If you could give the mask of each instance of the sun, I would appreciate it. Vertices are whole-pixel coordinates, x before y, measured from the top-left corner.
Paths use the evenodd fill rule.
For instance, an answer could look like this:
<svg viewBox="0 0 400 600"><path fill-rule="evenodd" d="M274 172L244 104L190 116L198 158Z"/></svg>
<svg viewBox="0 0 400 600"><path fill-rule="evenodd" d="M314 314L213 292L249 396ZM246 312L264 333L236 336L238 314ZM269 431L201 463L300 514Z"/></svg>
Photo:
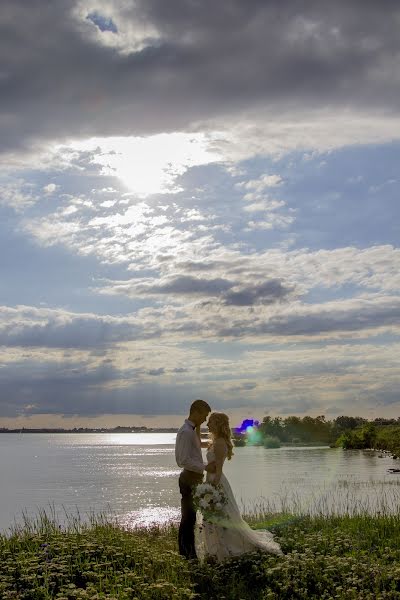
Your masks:
<svg viewBox="0 0 400 600"><path fill-rule="evenodd" d="M220 156L210 149L210 138L201 132L192 134L175 132L161 134L145 137L123 137L93 138L73 144L74 149L85 150L93 153L91 162L100 165L102 174L117 177L127 189L141 198L156 194L172 194L183 191L177 179L190 167L204 165L222 160Z"/></svg>

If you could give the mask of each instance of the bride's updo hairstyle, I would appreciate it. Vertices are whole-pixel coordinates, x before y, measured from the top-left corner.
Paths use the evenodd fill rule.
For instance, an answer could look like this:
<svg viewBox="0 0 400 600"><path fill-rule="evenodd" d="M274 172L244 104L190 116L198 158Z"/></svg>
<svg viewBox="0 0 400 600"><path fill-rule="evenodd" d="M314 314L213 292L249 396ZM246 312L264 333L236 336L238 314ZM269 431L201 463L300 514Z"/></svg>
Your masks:
<svg viewBox="0 0 400 600"><path fill-rule="evenodd" d="M213 412L209 417L209 421L211 420L215 428L215 432L211 432L211 438L214 439L220 438L224 439L226 443L228 448L228 452L227 457L229 461L233 454L233 444L231 438L231 431L228 416L223 413Z"/></svg>

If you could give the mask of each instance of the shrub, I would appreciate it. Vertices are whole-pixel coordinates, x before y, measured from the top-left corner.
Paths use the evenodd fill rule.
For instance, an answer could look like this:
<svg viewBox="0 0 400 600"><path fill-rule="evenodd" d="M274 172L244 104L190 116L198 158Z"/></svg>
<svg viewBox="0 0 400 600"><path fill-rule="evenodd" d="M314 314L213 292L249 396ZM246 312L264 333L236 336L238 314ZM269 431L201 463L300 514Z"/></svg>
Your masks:
<svg viewBox="0 0 400 600"><path fill-rule="evenodd" d="M263 442L265 448L277 448L281 447L281 444L279 438L275 436L266 435Z"/></svg>

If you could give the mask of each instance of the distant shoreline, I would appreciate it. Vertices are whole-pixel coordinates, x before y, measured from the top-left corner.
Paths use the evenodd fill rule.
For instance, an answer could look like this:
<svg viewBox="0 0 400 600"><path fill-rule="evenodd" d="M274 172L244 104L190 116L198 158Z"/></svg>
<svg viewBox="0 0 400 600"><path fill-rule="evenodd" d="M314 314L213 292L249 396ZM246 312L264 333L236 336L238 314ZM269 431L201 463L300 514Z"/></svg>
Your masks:
<svg viewBox="0 0 400 600"><path fill-rule="evenodd" d="M108 433L177 433L178 428L157 428L135 427L118 427L114 428L75 428L71 429L49 428L40 428L34 429L22 428L12 429L0 428L0 433L55 433Z"/></svg>

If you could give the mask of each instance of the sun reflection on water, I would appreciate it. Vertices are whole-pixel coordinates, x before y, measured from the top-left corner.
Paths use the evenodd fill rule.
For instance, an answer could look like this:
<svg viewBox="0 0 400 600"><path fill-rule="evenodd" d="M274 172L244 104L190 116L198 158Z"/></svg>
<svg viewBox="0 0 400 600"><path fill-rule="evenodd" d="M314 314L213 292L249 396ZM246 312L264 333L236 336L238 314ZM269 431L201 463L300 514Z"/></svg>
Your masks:
<svg viewBox="0 0 400 600"><path fill-rule="evenodd" d="M118 523L125 529L133 529L139 527L148 527L154 525L162 526L165 525L179 522L180 516L180 510L176 507L170 507L172 506L164 507L154 506L152 507L148 507L126 513L118 517Z"/></svg>

